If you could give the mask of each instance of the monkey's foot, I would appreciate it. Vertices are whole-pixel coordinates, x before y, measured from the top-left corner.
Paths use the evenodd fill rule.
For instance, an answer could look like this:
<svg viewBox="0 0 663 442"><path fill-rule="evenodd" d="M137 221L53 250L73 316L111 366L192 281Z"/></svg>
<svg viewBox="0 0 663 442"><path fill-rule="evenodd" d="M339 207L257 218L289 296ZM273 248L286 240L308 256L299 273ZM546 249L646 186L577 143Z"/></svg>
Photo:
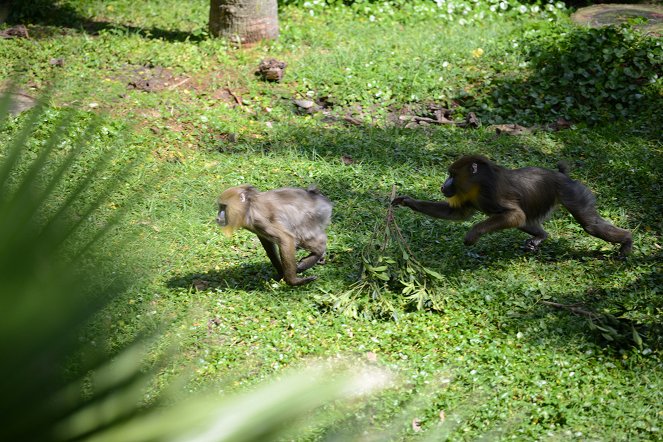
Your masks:
<svg viewBox="0 0 663 442"><path fill-rule="evenodd" d="M620 248L619 254L621 258L626 258L632 251L632 239L629 238L628 240L623 243L622 244Z"/></svg>
<svg viewBox="0 0 663 442"><path fill-rule="evenodd" d="M294 278L296 279L290 281L286 280L286 283L293 286L297 286L307 284L317 279L317 276L308 276L310 277L300 278Z"/></svg>
<svg viewBox="0 0 663 442"><path fill-rule="evenodd" d="M530 238L525 241L523 245L523 249L527 252L536 252L539 248L539 244L542 242L538 240L533 238Z"/></svg>

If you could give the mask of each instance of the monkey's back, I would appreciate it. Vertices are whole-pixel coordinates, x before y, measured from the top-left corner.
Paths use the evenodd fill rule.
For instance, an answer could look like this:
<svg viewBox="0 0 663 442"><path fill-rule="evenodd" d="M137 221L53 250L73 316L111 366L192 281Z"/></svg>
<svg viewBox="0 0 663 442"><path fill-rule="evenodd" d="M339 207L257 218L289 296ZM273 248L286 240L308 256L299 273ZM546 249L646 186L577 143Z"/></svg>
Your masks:
<svg viewBox="0 0 663 442"><path fill-rule="evenodd" d="M325 230L330 223L332 212L332 202L317 190L309 190L301 188L281 188L260 193L259 198L261 204L269 204L274 218L268 221L278 223L291 232L301 241L305 241L309 238L316 236Z"/></svg>
<svg viewBox="0 0 663 442"><path fill-rule="evenodd" d="M510 170L505 170L504 176L508 184L505 188L510 189L507 196L506 194L507 199L513 198L520 206L527 215L528 219L542 219L546 218L559 202L561 189L572 180L562 173L552 170L536 167L527 167L523 168Z"/></svg>

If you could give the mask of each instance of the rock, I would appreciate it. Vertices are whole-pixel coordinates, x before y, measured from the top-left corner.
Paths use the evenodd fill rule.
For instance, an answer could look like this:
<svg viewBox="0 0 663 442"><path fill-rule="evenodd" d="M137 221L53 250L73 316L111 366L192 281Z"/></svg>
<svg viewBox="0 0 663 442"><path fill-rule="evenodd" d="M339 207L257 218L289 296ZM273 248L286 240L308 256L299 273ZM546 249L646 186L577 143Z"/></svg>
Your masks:
<svg viewBox="0 0 663 442"><path fill-rule="evenodd" d="M636 18L644 18L643 22L636 25L635 26L644 32L659 35L663 34L663 6L654 4L598 4L578 9L571 17L572 21L580 25L591 27L599 27L625 23L629 20Z"/></svg>
<svg viewBox="0 0 663 442"><path fill-rule="evenodd" d="M23 25L17 25L6 29L0 32L0 38L6 38L4 39L15 38L29 38L29 34L27 28Z"/></svg>
<svg viewBox="0 0 663 442"><path fill-rule="evenodd" d="M520 135L533 133L531 129L517 124L503 124L501 125L497 125L491 126L495 131L497 135Z"/></svg>
<svg viewBox="0 0 663 442"><path fill-rule="evenodd" d="M256 72L256 74L264 80L264 81L279 82L283 79L284 71L287 65L285 62L279 61L275 59L267 59L261 61Z"/></svg>
<svg viewBox="0 0 663 442"><path fill-rule="evenodd" d="M308 109L312 108L316 106L315 102L314 102L310 100L303 100L295 99L293 101L295 105L303 109Z"/></svg>
<svg viewBox="0 0 663 442"><path fill-rule="evenodd" d="M320 110L320 108L314 101L302 99L296 99L292 101L295 104L297 113L302 114L312 114Z"/></svg>

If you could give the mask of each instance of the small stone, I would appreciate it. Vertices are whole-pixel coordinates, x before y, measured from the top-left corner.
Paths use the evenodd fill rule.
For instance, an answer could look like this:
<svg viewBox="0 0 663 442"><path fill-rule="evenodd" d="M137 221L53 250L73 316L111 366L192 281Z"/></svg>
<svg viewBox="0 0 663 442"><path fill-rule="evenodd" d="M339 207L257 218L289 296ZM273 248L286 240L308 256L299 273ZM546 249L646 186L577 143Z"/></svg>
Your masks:
<svg viewBox="0 0 663 442"><path fill-rule="evenodd" d="M292 101L299 107L303 109L309 109L315 106L315 102L314 102L310 100L301 100L297 99Z"/></svg>
<svg viewBox="0 0 663 442"><path fill-rule="evenodd" d="M257 75L266 81L279 82L283 79L284 71L287 65L285 62L279 61L275 59L267 59L261 61L256 72L256 76Z"/></svg>

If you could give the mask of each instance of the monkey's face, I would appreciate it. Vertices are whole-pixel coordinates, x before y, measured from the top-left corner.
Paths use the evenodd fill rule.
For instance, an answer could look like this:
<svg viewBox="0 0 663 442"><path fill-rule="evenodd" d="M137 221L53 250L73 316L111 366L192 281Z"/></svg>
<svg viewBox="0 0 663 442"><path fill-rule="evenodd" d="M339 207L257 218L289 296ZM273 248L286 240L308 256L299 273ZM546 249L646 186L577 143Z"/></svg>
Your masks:
<svg viewBox="0 0 663 442"><path fill-rule="evenodd" d="M218 203L218 212L215 220L218 225L223 228L223 233L228 237L232 236L232 235L238 226L234 225L232 219L233 217L229 215L228 205L221 200Z"/></svg>
<svg viewBox="0 0 663 442"><path fill-rule="evenodd" d="M218 224L222 227L224 227L228 225L228 218L226 212L226 205L224 204L219 203L218 206L218 211L216 219L217 224Z"/></svg>
<svg viewBox="0 0 663 442"><path fill-rule="evenodd" d="M449 169L449 176L443 184L441 190L445 197L449 198L467 193L472 186L472 175L461 169Z"/></svg>
<svg viewBox="0 0 663 442"><path fill-rule="evenodd" d="M456 189L453 176L449 176L446 181L442 184L441 190L445 197L449 198L452 197L456 194Z"/></svg>
<svg viewBox="0 0 663 442"><path fill-rule="evenodd" d="M449 170L449 176L442 186L441 191L448 200L449 204L453 207L458 207L469 201L474 202L478 196L479 190L479 185L477 175L478 167L476 162L468 163L457 162L452 165Z"/></svg>
<svg viewBox="0 0 663 442"><path fill-rule="evenodd" d="M217 200L218 210L216 218L216 223L223 228L224 232L227 236L231 236L234 231L239 228L246 227L245 221L245 217L250 203L249 199L251 195L258 192L252 186L246 185L233 187L226 190L221 194Z"/></svg>

